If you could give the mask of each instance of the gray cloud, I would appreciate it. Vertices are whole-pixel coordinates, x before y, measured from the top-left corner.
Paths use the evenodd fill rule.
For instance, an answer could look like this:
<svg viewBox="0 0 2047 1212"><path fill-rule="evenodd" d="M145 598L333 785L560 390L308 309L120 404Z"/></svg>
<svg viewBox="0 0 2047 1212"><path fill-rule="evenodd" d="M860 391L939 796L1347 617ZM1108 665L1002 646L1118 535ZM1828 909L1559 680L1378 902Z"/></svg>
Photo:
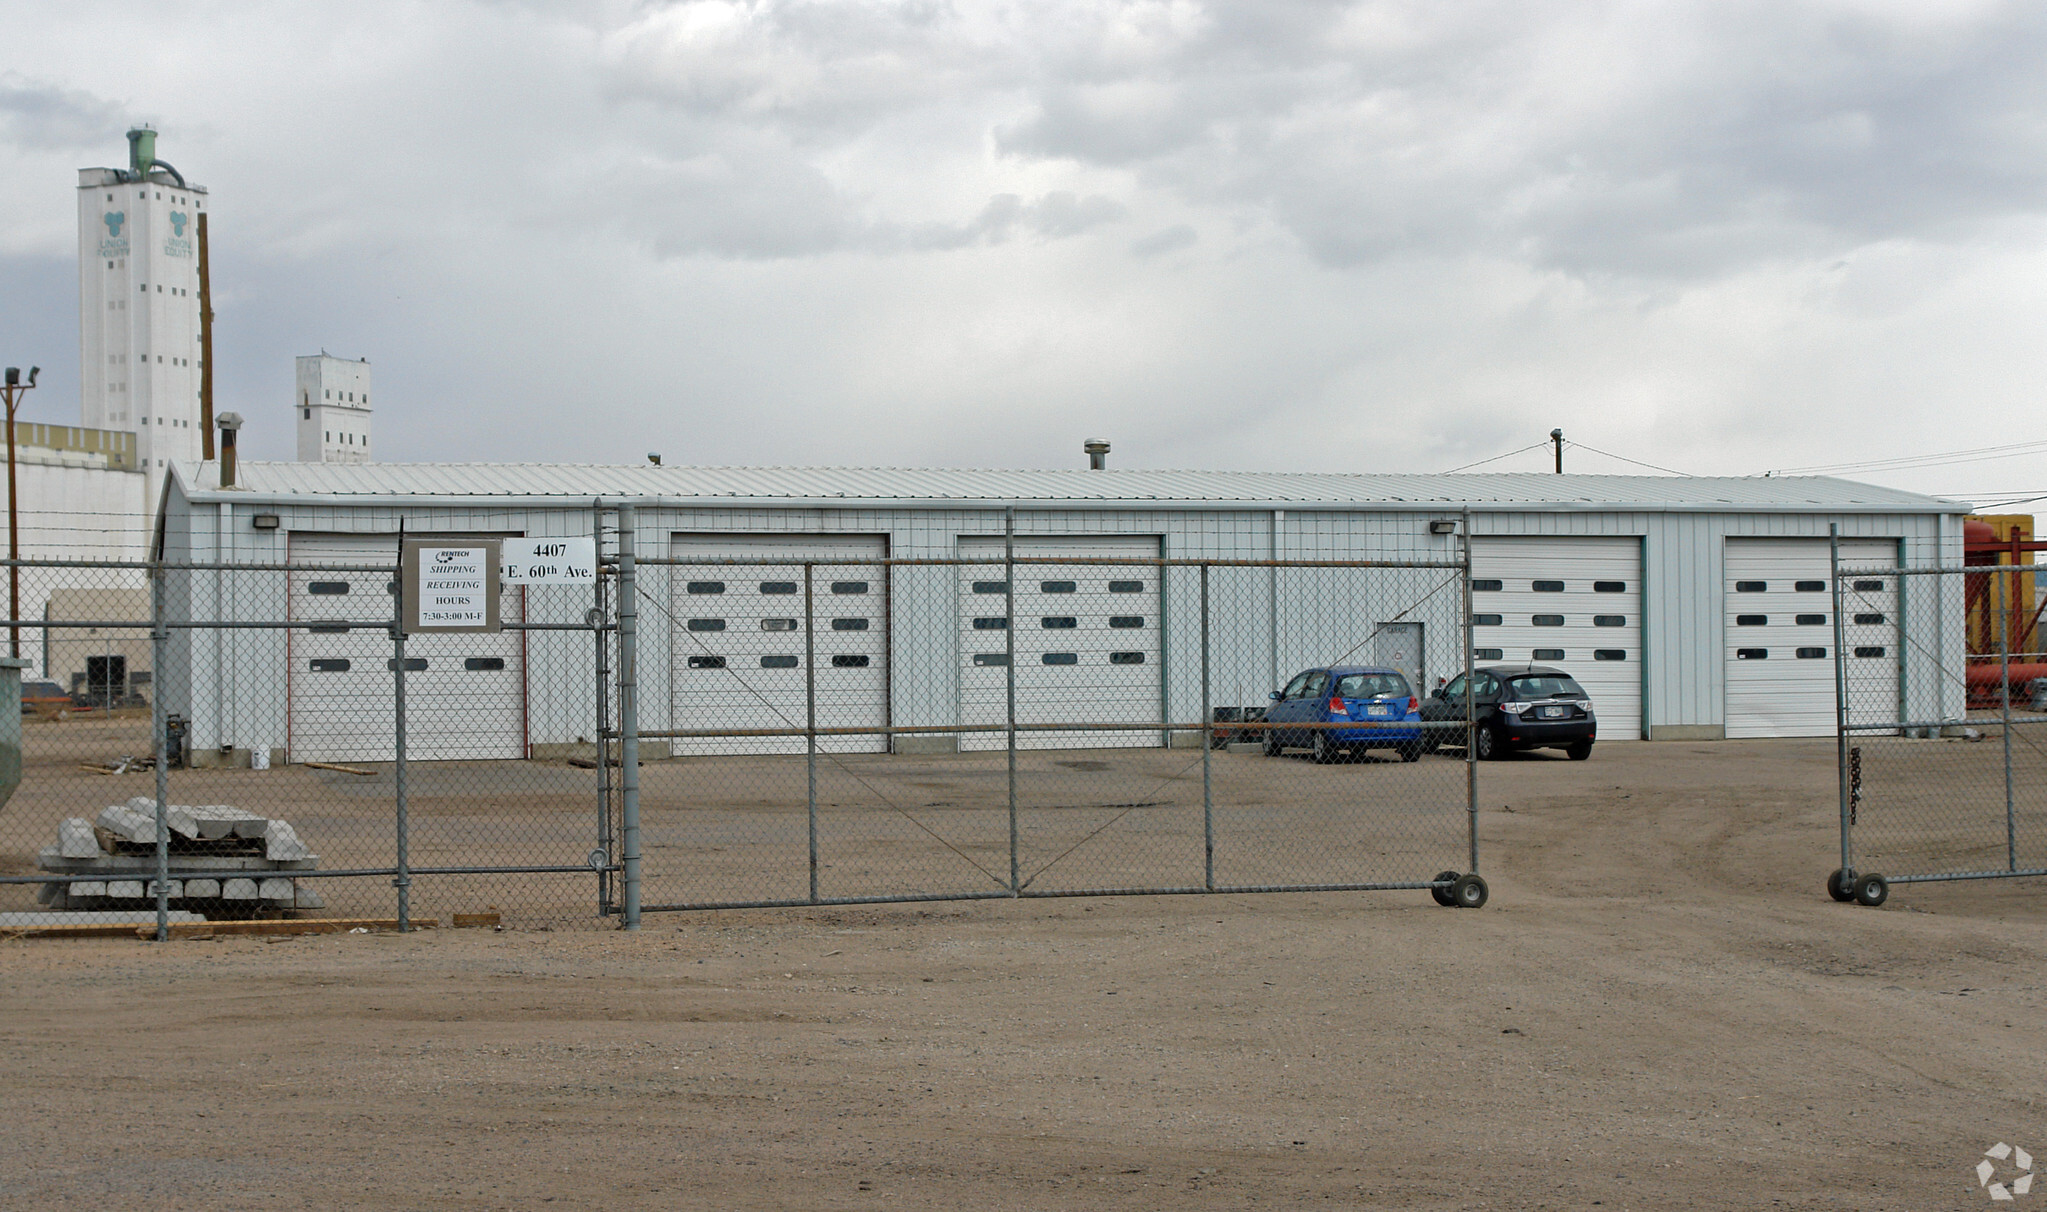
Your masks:
<svg viewBox="0 0 2047 1212"><path fill-rule="evenodd" d="M29 78L13 70L0 73L0 138L23 148L39 150L81 150L119 139L126 127L120 106L85 91Z"/></svg>

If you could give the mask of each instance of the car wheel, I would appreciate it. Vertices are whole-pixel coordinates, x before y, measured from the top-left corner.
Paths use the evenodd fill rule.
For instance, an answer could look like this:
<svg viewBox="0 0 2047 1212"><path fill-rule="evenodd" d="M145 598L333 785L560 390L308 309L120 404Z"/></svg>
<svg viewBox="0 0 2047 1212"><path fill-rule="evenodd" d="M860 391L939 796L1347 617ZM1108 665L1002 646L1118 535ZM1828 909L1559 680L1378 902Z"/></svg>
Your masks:
<svg viewBox="0 0 2047 1212"><path fill-rule="evenodd" d="M1430 888L1431 897L1441 906L1450 907L1454 905L1450 892L1450 888L1461 874L1454 870L1445 870L1434 876L1434 883L1438 885Z"/></svg>
<svg viewBox="0 0 2047 1212"><path fill-rule="evenodd" d="M1313 760L1318 764L1329 764L1341 757L1342 749L1333 743L1328 732L1319 731L1314 734L1312 742Z"/></svg>
<svg viewBox="0 0 2047 1212"><path fill-rule="evenodd" d="M1564 748L1569 761L1583 761L1588 759L1592 751L1593 743L1589 741L1570 744Z"/></svg>
<svg viewBox="0 0 2047 1212"><path fill-rule="evenodd" d="M1854 895L1857 903L1869 907L1881 906L1888 898L1888 884L1883 876L1875 874L1860 876L1855 885Z"/></svg>
<svg viewBox="0 0 2047 1212"><path fill-rule="evenodd" d="M1495 760L1500 757L1503 748L1494 729L1489 726L1476 726L1473 739L1476 760L1486 761Z"/></svg>
<svg viewBox="0 0 2047 1212"><path fill-rule="evenodd" d="M1827 892L1831 899L1838 903L1847 903L1855 898L1855 881L1852 873L1844 869L1837 869L1827 878Z"/></svg>
<svg viewBox="0 0 2047 1212"><path fill-rule="evenodd" d="M1266 729L1264 736L1264 755L1268 757L1278 757L1281 752L1281 746L1279 734L1276 729Z"/></svg>
<svg viewBox="0 0 2047 1212"><path fill-rule="evenodd" d="M1418 744L1421 753L1436 753L1441 743L1441 737L1438 731L1424 729L1422 736Z"/></svg>
<svg viewBox="0 0 2047 1212"><path fill-rule="evenodd" d="M1466 874L1458 878L1449 890L1453 906L1473 909L1483 907L1489 898L1489 890L1484 880L1476 874Z"/></svg>
<svg viewBox="0 0 2047 1212"><path fill-rule="evenodd" d="M1397 752L1403 762L1415 762L1423 753L1423 741L1417 740L1402 743L1397 746Z"/></svg>

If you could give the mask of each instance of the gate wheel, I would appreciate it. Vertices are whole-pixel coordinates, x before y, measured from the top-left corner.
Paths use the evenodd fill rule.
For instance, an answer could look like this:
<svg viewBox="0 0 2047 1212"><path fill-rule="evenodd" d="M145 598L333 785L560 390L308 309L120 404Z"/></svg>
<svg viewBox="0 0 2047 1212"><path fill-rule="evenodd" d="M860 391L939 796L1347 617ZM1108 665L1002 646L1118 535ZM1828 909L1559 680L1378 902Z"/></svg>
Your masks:
<svg viewBox="0 0 2047 1212"><path fill-rule="evenodd" d="M1477 909L1485 905L1489 896L1489 890L1485 881L1477 873L1461 875L1452 885L1450 892L1452 902L1456 907Z"/></svg>
<svg viewBox="0 0 2047 1212"><path fill-rule="evenodd" d="M1452 900L1450 886L1459 878L1460 873L1454 870L1445 870L1437 874L1433 879L1437 885L1430 888L1431 897L1440 905L1447 907L1453 906L1455 902Z"/></svg>
<svg viewBox="0 0 2047 1212"><path fill-rule="evenodd" d="M1842 869L1837 869L1827 878L1827 893L1834 902L1845 903L1855 899L1855 880L1852 872Z"/></svg>
<svg viewBox="0 0 2047 1212"><path fill-rule="evenodd" d="M1854 896L1857 903L1869 907L1881 906L1888 898L1888 884L1884 877L1878 874L1869 874L1861 877L1855 884Z"/></svg>

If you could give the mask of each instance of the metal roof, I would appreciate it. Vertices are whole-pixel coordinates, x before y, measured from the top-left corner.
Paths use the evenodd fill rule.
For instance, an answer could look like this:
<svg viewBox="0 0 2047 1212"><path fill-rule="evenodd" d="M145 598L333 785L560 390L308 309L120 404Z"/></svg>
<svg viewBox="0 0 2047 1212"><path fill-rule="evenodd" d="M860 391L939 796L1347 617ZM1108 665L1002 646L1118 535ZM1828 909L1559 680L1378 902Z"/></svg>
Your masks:
<svg viewBox="0 0 2047 1212"><path fill-rule="evenodd" d="M1115 470L970 470L880 468L708 467L526 463L324 463L243 461L235 488L221 494L216 463L174 466L174 481L188 498L248 501L269 498L500 500L565 498L695 505L753 502L763 504L1060 502L1080 505L1175 506L1310 505L1332 507L1510 508L1520 506L1612 510L1764 510L1968 513L1966 504L1831 477L1708 477L1516 474L1381 474Z"/></svg>

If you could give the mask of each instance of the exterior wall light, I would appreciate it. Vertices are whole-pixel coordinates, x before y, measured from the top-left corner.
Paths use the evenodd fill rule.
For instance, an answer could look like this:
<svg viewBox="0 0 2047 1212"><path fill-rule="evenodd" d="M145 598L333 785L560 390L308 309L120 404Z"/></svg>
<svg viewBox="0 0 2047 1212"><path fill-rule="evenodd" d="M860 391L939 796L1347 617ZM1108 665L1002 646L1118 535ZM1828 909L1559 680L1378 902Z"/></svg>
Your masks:
<svg viewBox="0 0 2047 1212"><path fill-rule="evenodd" d="M259 530L275 530L279 528L280 522L279 515L271 513L259 513L252 516L252 526Z"/></svg>
<svg viewBox="0 0 2047 1212"><path fill-rule="evenodd" d="M1429 527L1430 533L1438 535L1446 535L1455 533L1457 524L1454 520L1431 520Z"/></svg>

